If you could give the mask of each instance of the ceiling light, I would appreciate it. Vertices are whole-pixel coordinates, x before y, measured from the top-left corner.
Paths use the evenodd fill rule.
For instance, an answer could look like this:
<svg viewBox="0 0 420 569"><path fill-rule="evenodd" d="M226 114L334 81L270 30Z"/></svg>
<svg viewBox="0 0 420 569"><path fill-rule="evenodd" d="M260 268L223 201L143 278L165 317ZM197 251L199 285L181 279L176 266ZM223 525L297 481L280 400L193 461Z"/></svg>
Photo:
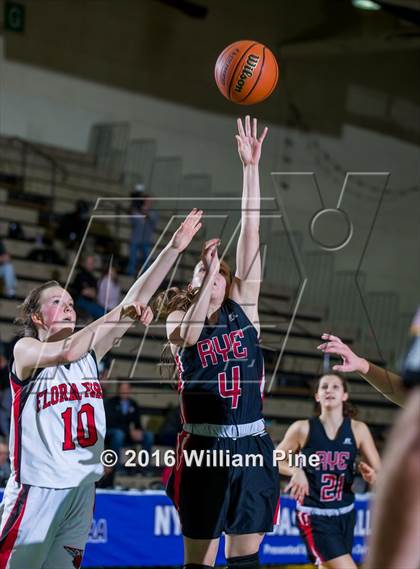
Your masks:
<svg viewBox="0 0 420 569"><path fill-rule="evenodd" d="M371 0L352 0L352 3L354 7L365 10L370 10L372 11L381 9L381 6L375 2Z"/></svg>

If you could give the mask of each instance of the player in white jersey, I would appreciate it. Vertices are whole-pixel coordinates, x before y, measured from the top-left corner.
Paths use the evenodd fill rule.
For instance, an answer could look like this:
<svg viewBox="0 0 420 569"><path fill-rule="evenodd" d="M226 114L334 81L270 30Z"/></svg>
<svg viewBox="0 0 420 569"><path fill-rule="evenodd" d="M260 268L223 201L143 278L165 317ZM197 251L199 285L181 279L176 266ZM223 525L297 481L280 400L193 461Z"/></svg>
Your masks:
<svg viewBox="0 0 420 569"><path fill-rule="evenodd" d="M74 333L76 316L71 296L53 280L31 291L22 306L22 320L25 336L16 343L10 366L10 378L13 396L10 441L10 455L12 470L0 508L0 569L68 569L80 567L93 515L95 483L104 473L100 461L105 435L105 416L97 364L130 327L135 319L147 326L154 316L147 304L182 251L187 247L201 226L202 210L192 210L151 266L132 286L120 305L101 318Z"/></svg>

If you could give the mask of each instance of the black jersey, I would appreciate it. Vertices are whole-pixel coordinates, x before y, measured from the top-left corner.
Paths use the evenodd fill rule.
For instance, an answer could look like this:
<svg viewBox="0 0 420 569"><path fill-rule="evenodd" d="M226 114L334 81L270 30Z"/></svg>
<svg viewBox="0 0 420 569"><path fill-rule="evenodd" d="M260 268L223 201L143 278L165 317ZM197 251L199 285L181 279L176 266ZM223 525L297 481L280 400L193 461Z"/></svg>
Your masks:
<svg viewBox="0 0 420 569"><path fill-rule="evenodd" d="M235 425L259 421L262 417L262 395L264 383L264 367L262 351L256 329L239 304L228 298L221 306L217 324L211 325L206 321L198 341L195 345L183 349L176 355L181 403L181 415L183 423L207 423L221 425Z"/></svg>
<svg viewBox="0 0 420 569"><path fill-rule="evenodd" d="M315 417L309 420L309 432L307 441L301 452L308 457L313 454L317 454L321 460L317 467L310 466L308 462L304 469L309 483L310 495L305 497L303 505L309 507L338 509L354 503L354 495L351 489L354 477L357 448L356 441L351 426L351 421L350 417L344 417L343 422L337 432L335 439L331 440L326 433L324 427L319 418Z"/></svg>

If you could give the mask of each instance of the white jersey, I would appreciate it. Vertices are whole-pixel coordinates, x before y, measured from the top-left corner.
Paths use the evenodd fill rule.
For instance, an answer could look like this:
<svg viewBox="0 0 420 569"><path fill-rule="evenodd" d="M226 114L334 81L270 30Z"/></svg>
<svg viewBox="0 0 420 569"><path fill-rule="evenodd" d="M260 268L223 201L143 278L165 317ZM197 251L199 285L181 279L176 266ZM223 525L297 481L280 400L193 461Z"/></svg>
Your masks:
<svg viewBox="0 0 420 569"><path fill-rule="evenodd" d="M106 427L102 390L98 378L98 371L95 354L91 351L75 362L38 369L32 377L22 382L16 375L13 360L10 366L10 380L13 399L10 438L10 459L13 477L17 483L48 488L69 488L96 481L103 475L103 468L100 459L104 446Z"/></svg>

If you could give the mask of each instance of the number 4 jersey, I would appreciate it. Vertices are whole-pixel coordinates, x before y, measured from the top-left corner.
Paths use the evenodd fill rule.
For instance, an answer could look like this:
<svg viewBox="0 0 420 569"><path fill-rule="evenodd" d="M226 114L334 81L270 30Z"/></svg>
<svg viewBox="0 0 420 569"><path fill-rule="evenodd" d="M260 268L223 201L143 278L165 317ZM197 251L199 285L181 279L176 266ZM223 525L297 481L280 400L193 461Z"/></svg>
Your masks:
<svg viewBox="0 0 420 569"><path fill-rule="evenodd" d="M13 398L10 437L10 458L13 478L19 483L48 488L69 488L98 480L103 474L100 456L104 446L105 428L105 416L102 391L98 378L98 372L95 354L91 351L78 360L68 364L37 369L32 377L22 382L16 375L13 360L10 364L10 380Z"/></svg>
<svg viewBox="0 0 420 569"><path fill-rule="evenodd" d="M319 455L319 465L315 467L310 466L308 462L304 469L309 483L310 495L305 497L303 505L307 507L312 507L326 509L336 509L350 506L354 501L354 495L351 489L354 477L357 448L356 441L352 430L350 417L344 417L343 422L337 432L335 439L330 439L327 435L323 425L318 417L314 417L309 420L309 432L307 442L300 452L308 459L310 455Z"/></svg>
<svg viewBox="0 0 420 569"><path fill-rule="evenodd" d="M264 370L263 357L256 329L238 303L228 298L221 307L217 324L213 325L206 323L196 344L179 351L176 357L178 372L182 423L201 423L224 425L235 425L249 423L262 419L262 394L264 386Z"/></svg>

